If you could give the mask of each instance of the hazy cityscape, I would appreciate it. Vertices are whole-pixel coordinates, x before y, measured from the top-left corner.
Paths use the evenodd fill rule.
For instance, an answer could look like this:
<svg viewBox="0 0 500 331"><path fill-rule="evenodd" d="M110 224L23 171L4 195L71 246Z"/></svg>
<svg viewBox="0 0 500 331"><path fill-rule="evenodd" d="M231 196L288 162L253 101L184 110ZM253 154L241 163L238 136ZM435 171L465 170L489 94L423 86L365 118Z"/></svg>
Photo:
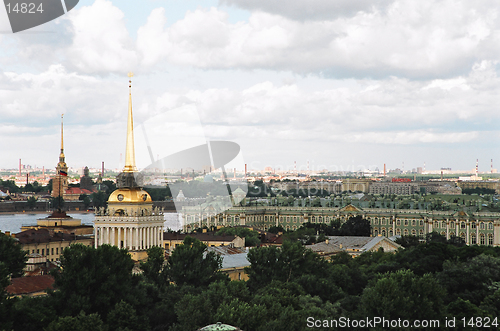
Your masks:
<svg viewBox="0 0 500 331"><path fill-rule="evenodd" d="M0 134L0 330L93 331L194 331L233 330L238 331L347 330L475 330L499 327L500 305L500 140L498 104L500 92L500 23L496 1L439 1L255 0L153 1L67 0L26 3L7 1L0 8Z"/></svg>

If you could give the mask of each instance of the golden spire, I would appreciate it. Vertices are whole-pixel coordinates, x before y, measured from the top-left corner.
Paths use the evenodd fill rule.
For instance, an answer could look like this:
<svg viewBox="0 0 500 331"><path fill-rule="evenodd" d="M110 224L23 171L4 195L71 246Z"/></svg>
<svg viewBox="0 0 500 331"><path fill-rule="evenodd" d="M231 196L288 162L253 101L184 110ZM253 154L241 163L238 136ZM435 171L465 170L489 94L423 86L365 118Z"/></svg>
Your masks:
<svg viewBox="0 0 500 331"><path fill-rule="evenodd" d="M135 163L134 137L133 132L133 119L132 110L131 87L131 78L133 77L133 73L131 71L128 75L129 79L130 77L129 84L129 104L128 111L127 134L126 147L125 162L125 166L123 172L133 172L137 171Z"/></svg>
<svg viewBox="0 0 500 331"><path fill-rule="evenodd" d="M63 118L64 114L61 114L61 150L59 160L60 158L60 162L64 162L65 160L64 152L63 135Z"/></svg>

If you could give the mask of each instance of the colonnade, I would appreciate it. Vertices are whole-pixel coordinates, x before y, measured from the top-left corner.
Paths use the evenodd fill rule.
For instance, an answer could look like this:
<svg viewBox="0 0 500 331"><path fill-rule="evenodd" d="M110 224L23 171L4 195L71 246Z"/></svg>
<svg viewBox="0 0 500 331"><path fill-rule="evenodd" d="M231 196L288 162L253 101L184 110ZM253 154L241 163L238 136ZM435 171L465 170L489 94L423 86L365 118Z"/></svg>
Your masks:
<svg viewBox="0 0 500 331"><path fill-rule="evenodd" d="M107 244L130 250L145 250L155 246L163 246L163 240L162 236L163 232L163 226L140 226L142 227L125 226L95 225L95 232L94 230L95 237L94 244L95 248L103 244Z"/></svg>

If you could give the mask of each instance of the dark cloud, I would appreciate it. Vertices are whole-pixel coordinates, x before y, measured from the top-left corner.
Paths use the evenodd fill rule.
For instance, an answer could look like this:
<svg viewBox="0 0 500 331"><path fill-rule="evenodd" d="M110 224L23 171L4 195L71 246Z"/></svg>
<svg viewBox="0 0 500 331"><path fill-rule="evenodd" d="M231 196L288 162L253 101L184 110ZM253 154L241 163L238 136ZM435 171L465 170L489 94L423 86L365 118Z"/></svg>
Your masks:
<svg viewBox="0 0 500 331"><path fill-rule="evenodd" d="M371 12L375 10L383 10L395 1L393 0L291 0L283 1L261 0L220 0L219 3L225 5L233 5L246 10L258 10L287 17L296 20L304 21L307 20L329 20L341 17L350 17L355 15L359 12Z"/></svg>

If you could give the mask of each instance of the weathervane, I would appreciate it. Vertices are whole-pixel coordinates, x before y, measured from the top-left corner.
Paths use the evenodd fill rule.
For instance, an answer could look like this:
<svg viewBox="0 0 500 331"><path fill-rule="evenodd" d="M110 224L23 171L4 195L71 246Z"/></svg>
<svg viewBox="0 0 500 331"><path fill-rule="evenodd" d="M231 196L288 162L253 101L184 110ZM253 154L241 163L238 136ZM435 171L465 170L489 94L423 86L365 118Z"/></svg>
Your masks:
<svg viewBox="0 0 500 331"><path fill-rule="evenodd" d="M128 73L129 81L129 93L131 93L131 78L135 75L131 72Z"/></svg>

